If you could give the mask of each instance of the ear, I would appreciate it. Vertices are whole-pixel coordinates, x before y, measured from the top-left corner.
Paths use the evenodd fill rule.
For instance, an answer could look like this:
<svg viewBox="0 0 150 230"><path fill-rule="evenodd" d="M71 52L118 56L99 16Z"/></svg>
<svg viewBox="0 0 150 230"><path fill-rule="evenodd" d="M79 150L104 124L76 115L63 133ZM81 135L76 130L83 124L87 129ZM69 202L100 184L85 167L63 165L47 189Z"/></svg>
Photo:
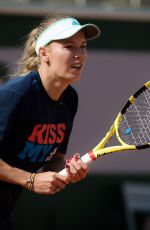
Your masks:
<svg viewBox="0 0 150 230"><path fill-rule="evenodd" d="M47 51L45 47L41 47L39 50L39 54L41 59L46 62L50 61L49 60L49 57L47 53Z"/></svg>

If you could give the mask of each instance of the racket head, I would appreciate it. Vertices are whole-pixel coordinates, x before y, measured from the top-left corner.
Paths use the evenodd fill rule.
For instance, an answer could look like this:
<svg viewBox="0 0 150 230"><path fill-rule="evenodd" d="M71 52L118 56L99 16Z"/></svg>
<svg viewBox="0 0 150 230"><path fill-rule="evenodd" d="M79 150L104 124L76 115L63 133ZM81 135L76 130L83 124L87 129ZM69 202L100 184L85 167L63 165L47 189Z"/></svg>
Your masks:
<svg viewBox="0 0 150 230"><path fill-rule="evenodd" d="M134 147L136 147L136 149L142 149L150 147L150 81L148 81L135 93L131 96L121 111L118 115L114 123L116 134L118 140L122 145L126 145Z"/></svg>

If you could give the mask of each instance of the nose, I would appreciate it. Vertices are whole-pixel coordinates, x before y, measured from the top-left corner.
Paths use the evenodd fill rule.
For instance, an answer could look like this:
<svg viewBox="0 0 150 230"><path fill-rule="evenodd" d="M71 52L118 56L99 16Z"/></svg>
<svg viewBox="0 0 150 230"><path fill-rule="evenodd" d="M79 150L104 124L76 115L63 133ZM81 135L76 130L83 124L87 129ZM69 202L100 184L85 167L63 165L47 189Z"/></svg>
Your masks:
<svg viewBox="0 0 150 230"><path fill-rule="evenodd" d="M75 59L84 58L86 57L86 50L82 49L77 49L79 50L76 50L74 57Z"/></svg>

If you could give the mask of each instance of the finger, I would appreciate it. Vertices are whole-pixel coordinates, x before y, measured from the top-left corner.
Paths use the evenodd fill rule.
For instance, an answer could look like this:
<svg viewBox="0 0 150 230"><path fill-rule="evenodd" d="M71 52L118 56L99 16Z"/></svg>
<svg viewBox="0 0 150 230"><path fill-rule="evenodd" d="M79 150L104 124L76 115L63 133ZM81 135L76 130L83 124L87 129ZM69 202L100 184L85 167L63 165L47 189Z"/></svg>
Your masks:
<svg viewBox="0 0 150 230"><path fill-rule="evenodd" d="M72 161L70 167L72 170L73 174L76 174L74 175L78 176L78 179L80 176L80 180L81 179L85 178L88 172L88 166L85 164L79 159L78 161ZM76 169L77 170L74 170L72 169ZM75 168L72 168L73 167Z"/></svg>
<svg viewBox="0 0 150 230"><path fill-rule="evenodd" d="M74 183L78 180L80 179L78 179L79 175L76 169L75 172L73 168L71 170L70 165L65 165L67 166L66 169L70 182Z"/></svg>
<svg viewBox="0 0 150 230"><path fill-rule="evenodd" d="M56 180L53 182L53 186L55 190L57 189L61 189L65 188L66 184L60 180Z"/></svg>
<svg viewBox="0 0 150 230"><path fill-rule="evenodd" d="M83 170L87 171L88 173L88 168L87 164L85 164L80 158L77 162L79 163Z"/></svg>
<svg viewBox="0 0 150 230"><path fill-rule="evenodd" d="M78 174L78 169L79 171L80 166L78 166L78 164L74 161L72 160L70 164L69 165L69 172L74 175L77 174Z"/></svg>
<svg viewBox="0 0 150 230"><path fill-rule="evenodd" d="M73 158L70 163L70 170L73 171L74 174L77 170L78 171L82 170L82 164L81 160L74 158Z"/></svg>
<svg viewBox="0 0 150 230"><path fill-rule="evenodd" d="M80 154L79 153L75 153L73 157L77 162L80 158Z"/></svg>
<svg viewBox="0 0 150 230"><path fill-rule="evenodd" d="M66 184L70 183L69 182L66 176L62 175L58 173L55 174L57 175L55 175L58 180Z"/></svg>
<svg viewBox="0 0 150 230"><path fill-rule="evenodd" d="M66 164L66 170L68 175L70 176L74 173L71 168L71 164Z"/></svg>
<svg viewBox="0 0 150 230"><path fill-rule="evenodd" d="M82 178L83 180L86 176L88 171L87 169L88 169L87 165L84 164L80 159L76 159L76 157L73 157L70 162L71 163L66 164L66 170L69 176L71 182L74 183L81 180Z"/></svg>
<svg viewBox="0 0 150 230"><path fill-rule="evenodd" d="M80 159L80 154L79 153L75 153L73 156L72 158L72 156L67 159L66 162L66 166L68 173L71 172L73 174L77 173L77 172L80 168L80 166L77 166L79 165L75 163Z"/></svg>
<svg viewBox="0 0 150 230"><path fill-rule="evenodd" d="M52 187L54 188L50 187L51 188L47 189L48 190L44 193L49 195L54 194L55 194L55 193L60 191L62 189L56 188Z"/></svg>

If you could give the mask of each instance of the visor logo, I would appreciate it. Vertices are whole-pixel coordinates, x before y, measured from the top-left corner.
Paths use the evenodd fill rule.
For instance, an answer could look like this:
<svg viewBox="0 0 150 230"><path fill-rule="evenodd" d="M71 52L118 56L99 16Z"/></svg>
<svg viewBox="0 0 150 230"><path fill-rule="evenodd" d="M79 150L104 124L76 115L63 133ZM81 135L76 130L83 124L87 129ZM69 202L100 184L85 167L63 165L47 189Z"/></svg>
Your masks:
<svg viewBox="0 0 150 230"><path fill-rule="evenodd" d="M74 20L72 21L72 25L80 25L78 21Z"/></svg>

